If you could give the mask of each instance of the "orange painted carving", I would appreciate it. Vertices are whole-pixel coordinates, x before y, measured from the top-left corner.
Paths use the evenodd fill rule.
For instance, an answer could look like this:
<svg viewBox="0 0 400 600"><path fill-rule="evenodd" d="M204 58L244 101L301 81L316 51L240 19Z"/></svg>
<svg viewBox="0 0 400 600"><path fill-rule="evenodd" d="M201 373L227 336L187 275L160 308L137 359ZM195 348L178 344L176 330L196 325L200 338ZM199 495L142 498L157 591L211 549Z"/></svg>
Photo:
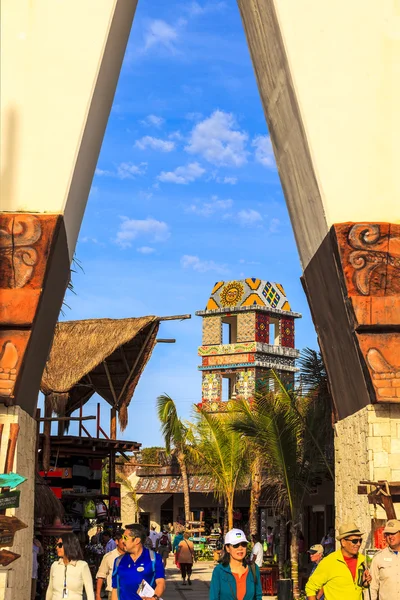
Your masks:
<svg viewBox="0 0 400 600"><path fill-rule="evenodd" d="M346 282L347 291L349 296L386 296L400 294L400 226L386 223L347 223L334 226L338 242L338 247Z"/></svg>
<svg viewBox="0 0 400 600"><path fill-rule="evenodd" d="M44 215L24 213L0 213L0 399L7 403L12 403L15 394L15 390L38 307L44 282L47 265L60 218L60 215Z"/></svg>
<svg viewBox="0 0 400 600"><path fill-rule="evenodd" d="M343 223L334 226L345 285L344 295L349 298L354 314L354 331L375 391L375 400L379 402L400 402L400 225L385 223Z"/></svg>
<svg viewBox="0 0 400 600"><path fill-rule="evenodd" d="M0 397L11 399L14 394L14 390L18 374L22 364L22 360L29 340L30 335L30 331L21 331L15 330L13 331L0 331Z"/></svg>

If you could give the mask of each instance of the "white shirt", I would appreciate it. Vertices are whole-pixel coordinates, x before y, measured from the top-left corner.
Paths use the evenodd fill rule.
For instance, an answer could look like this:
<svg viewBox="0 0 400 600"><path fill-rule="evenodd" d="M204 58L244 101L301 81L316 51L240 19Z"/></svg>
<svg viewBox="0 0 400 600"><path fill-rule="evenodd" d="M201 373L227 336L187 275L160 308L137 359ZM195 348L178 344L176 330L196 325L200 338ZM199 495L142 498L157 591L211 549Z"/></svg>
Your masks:
<svg viewBox="0 0 400 600"><path fill-rule="evenodd" d="M108 553L104 555L97 573L96 578L106 579L106 591L112 591L112 574L113 572L115 559L121 555L121 554L116 547L115 549Z"/></svg>
<svg viewBox="0 0 400 600"><path fill-rule="evenodd" d="M261 543L260 542L256 542L252 550L251 555L252 557L255 556L255 564L261 568L263 563L263 547Z"/></svg>
<svg viewBox="0 0 400 600"><path fill-rule="evenodd" d="M68 600L82 600L82 593L84 587L87 596L87 600L95 600L93 582L88 564L84 561L72 561L65 566L63 559L60 559L53 563L50 570L50 575L48 588L46 594L46 600L62 600L64 585L64 581L66 581L66 588L68 591Z"/></svg>
<svg viewBox="0 0 400 600"><path fill-rule="evenodd" d="M161 537L161 533L154 530L150 530L149 535L153 545L153 549L154 547L155 549L157 540Z"/></svg>
<svg viewBox="0 0 400 600"><path fill-rule="evenodd" d="M388 547L375 555L372 561L370 571L372 578L370 589L370 593L371 600L400 600L400 553L396 553Z"/></svg>

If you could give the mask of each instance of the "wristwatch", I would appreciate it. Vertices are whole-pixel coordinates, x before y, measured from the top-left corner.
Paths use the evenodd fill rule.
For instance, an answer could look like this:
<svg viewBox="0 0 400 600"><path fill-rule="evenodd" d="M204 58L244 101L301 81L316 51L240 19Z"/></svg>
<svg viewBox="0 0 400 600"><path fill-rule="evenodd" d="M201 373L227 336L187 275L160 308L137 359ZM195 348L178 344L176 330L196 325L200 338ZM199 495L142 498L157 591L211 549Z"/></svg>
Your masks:
<svg viewBox="0 0 400 600"><path fill-rule="evenodd" d="M159 600L159 596L156 594L154 594L153 597L155 600Z"/></svg>

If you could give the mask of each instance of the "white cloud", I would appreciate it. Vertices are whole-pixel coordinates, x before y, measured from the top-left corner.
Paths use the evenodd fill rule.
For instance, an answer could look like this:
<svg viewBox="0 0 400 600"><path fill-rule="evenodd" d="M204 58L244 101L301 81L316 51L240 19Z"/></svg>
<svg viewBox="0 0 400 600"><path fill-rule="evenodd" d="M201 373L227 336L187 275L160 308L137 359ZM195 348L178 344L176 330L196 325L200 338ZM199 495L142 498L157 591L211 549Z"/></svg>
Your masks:
<svg viewBox="0 0 400 600"><path fill-rule="evenodd" d="M121 163L117 168L117 175L120 179L133 178L138 175L144 175L147 169L147 163L143 162L137 165L130 163Z"/></svg>
<svg viewBox="0 0 400 600"><path fill-rule="evenodd" d="M161 139L150 136L145 136L140 139L136 141L135 146L136 147L142 150L149 148L163 152L171 152L175 147L175 143L172 141L165 141Z"/></svg>
<svg viewBox="0 0 400 600"><path fill-rule="evenodd" d="M148 115L145 119L140 121L141 124L147 126L154 126L158 128L159 128L165 123L165 119L161 117L154 115L150 114L152 115Z"/></svg>
<svg viewBox="0 0 400 600"><path fill-rule="evenodd" d="M203 114L199 112L190 112L185 115L185 119L186 119L190 121L199 121L203 118Z"/></svg>
<svg viewBox="0 0 400 600"><path fill-rule="evenodd" d="M238 178L236 177L226 177L220 178L222 177L217 177L217 183L227 184L232 185L236 185Z"/></svg>
<svg viewBox="0 0 400 600"><path fill-rule="evenodd" d="M204 273L208 271L215 271L221 273L226 272L226 266L218 264L213 261L206 261L200 260L199 256L188 255L184 255L181 259L181 266L186 269L192 269L197 272Z"/></svg>
<svg viewBox="0 0 400 600"><path fill-rule="evenodd" d="M199 204L193 204L189 206L185 209L185 212L190 212L202 216L207 217L220 211L224 211L230 209L234 202L230 199L223 200L219 200L217 196L212 196L212 202L210 202Z"/></svg>
<svg viewBox="0 0 400 600"><path fill-rule="evenodd" d="M185 7L188 14L192 17L201 16L208 13L223 11L226 7L226 2L222 1L216 2L207 2L201 6L198 1L193 1Z"/></svg>
<svg viewBox="0 0 400 600"><path fill-rule="evenodd" d="M136 176L145 175L147 168L147 162L143 162L138 165L131 163L122 163L118 165L116 171L105 170L97 168L95 174L98 176L115 177L121 179L131 179Z"/></svg>
<svg viewBox="0 0 400 600"><path fill-rule="evenodd" d="M143 236L148 237L151 242L161 242L166 241L170 236L169 226L164 222L156 220L151 217L141 220L130 219L126 217L122 217L122 222L118 232L117 231L116 243L123 248L129 247L133 244L130 243L139 236Z"/></svg>
<svg viewBox="0 0 400 600"><path fill-rule="evenodd" d="M245 226L252 226L256 224L261 222L263 219L260 213L253 209L245 209L238 212L235 218L236 218L240 225Z"/></svg>
<svg viewBox="0 0 400 600"><path fill-rule="evenodd" d="M112 172L108 170L104 170L99 168L96 168L95 173L96 176L113 176L113 174Z"/></svg>
<svg viewBox="0 0 400 600"><path fill-rule="evenodd" d="M181 141L183 138L184 140L183 136L179 130L176 131L172 132L168 135L169 140L170 139L175 139L179 141Z"/></svg>
<svg viewBox="0 0 400 600"><path fill-rule="evenodd" d="M205 169L204 169L196 162L187 165L179 167L173 171L167 172L163 171L159 174L158 179L163 182L167 182L179 184L187 184L194 181L199 178L205 173Z"/></svg>
<svg viewBox="0 0 400 600"><path fill-rule="evenodd" d="M271 233L275 233L279 232L280 224L280 220L277 218L272 218L269 225L269 232Z"/></svg>
<svg viewBox="0 0 400 600"><path fill-rule="evenodd" d="M141 253L146 255L151 254L155 252L155 249L151 247L147 246L144 246L137 248L137 252Z"/></svg>
<svg viewBox="0 0 400 600"><path fill-rule="evenodd" d="M248 136L246 132L238 130L233 114L216 110L211 116L200 122L194 127L191 133L189 143L185 148L188 153L195 154L199 154L209 162L216 165L234 166L239 167L246 163L248 154L246 147Z"/></svg>
<svg viewBox="0 0 400 600"><path fill-rule="evenodd" d="M150 22L145 33L144 40L145 43L144 52L154 47L160 46L164 49L168 50L172 53L176 52L175 44L178 38L178 30L162 20L157 19Z"/></svg>
<svg viewBox="0 0 400 600"><path fill-rule="evenodd" d="M255 153L255 157L256 161L266 167L273 168L275 167L275 160L272 147L271 141L269 135L259 135L252 140L252 146L256 148Z"/></svg>

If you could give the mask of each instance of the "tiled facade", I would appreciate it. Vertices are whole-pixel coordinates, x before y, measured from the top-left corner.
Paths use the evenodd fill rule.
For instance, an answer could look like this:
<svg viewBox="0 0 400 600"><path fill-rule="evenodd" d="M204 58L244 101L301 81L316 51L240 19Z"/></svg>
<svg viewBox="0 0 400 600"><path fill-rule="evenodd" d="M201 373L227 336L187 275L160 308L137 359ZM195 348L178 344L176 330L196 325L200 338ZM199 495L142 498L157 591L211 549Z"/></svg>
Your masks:
<svg viewBox="0 0 400 600"><path fill-rule="evenodd" d="M255 340L255 312L244 312L237 314L238 323L237 326L237 342L249 342Z"/></svg>
<svg viewBox="0 0 400 600"><path fill-rule="evenodd" d="M202 345L211 345L216 344L218 345L222 343L222 324L220 316L214 315L216 316L204 317L203 320L203 328Z"/></svg>

